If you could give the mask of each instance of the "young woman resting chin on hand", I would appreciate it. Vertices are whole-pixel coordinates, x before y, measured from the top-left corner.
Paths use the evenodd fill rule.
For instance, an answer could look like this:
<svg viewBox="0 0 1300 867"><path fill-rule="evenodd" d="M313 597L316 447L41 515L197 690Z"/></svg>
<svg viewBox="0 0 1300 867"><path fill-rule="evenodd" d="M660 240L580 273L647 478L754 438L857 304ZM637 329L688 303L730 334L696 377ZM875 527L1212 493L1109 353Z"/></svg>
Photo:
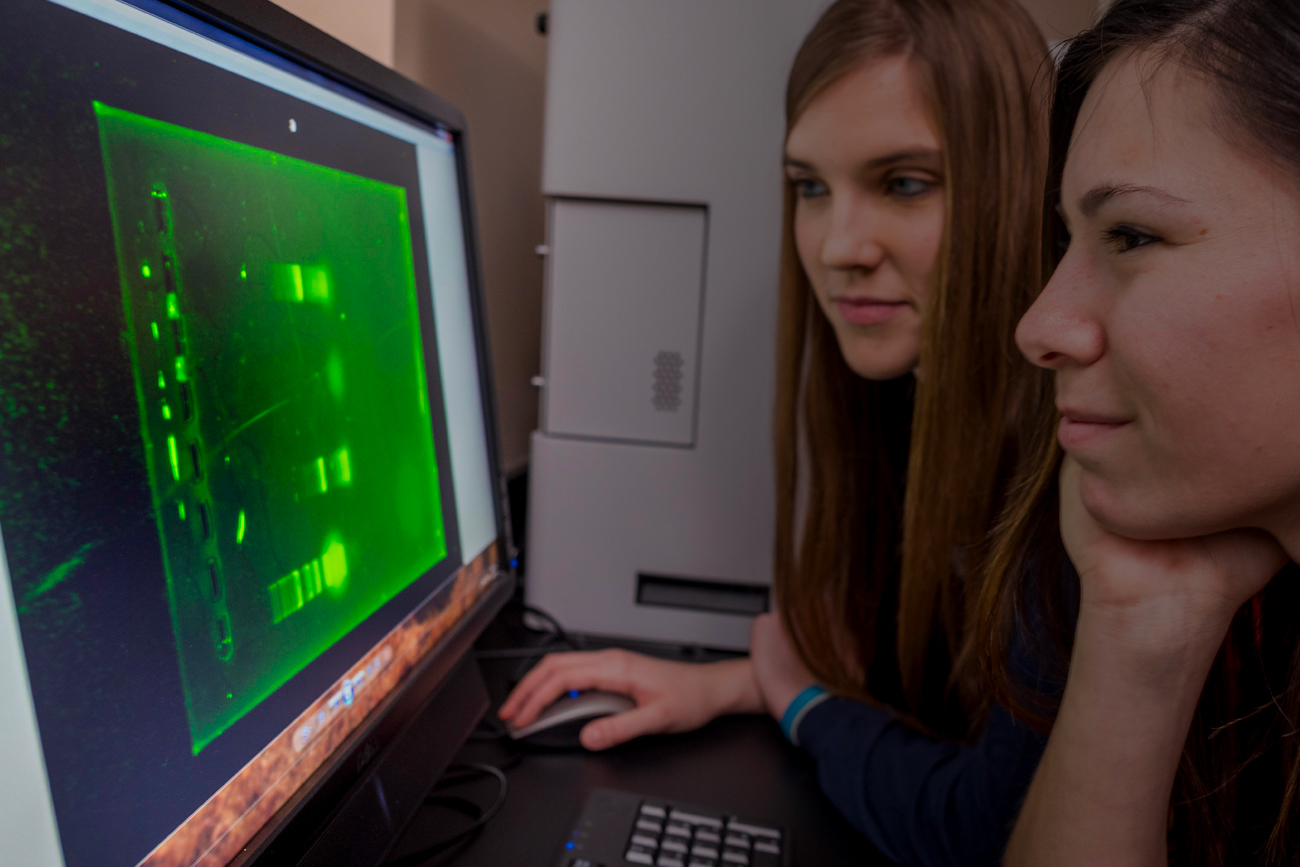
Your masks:
<svg viewBox="0 0 1300 867"><path fill-rule="evenodd" d="M786 714L796 696L815 683L836 696L808 705L792 738L816 759L823 790L844 815L890 858L906 864L987 864L999 858L1014 812L1042 749L1043 738L989 705L972 664L970 616L980 590L984 545L1003 502L1012 467L1038 416L1035 400L1050 398L1014 351L1014 326L1041 284L1039 232L1045 137L1038 81L1052 66L1039 32L1016 0L837 0L806 38L792 68L787 91L786 187L778 344L776 613L754 623L752 658L704 666L670 663L620 651L549 656L524 678L498 713L520 727L568 689L602 688L632 695L636 709L590 723L581 736L586 747L600 750L644 734L688 730L726 713Z"/></svg>
<svg viewBox="0 0 1300 867"><path fill-rule="evenodd" d="M1300 772L1296 722L1300 717L1300 586L1287 562L1300 556L1300 329L1295 314L1300 273L1300 96L1300 5L1272 0L1119 0L1094 29L1078 37L1062 60L1053 112L1049 188L1060 203L1049 231L1060 260L1049 282L1018 328L1023 353L1055 378L1059 450L1047 438L993 553L985 607L990 669L1003 670L1010 623L1043 622L1046 649L1069 667L1060 702L1003 685L1003 701L1055 725L1006 853L1008 865L1204 865L1296 863ZM1078 605L1065 604L1062 588L1039 582L1063 550L1078 573Z"/></svg>

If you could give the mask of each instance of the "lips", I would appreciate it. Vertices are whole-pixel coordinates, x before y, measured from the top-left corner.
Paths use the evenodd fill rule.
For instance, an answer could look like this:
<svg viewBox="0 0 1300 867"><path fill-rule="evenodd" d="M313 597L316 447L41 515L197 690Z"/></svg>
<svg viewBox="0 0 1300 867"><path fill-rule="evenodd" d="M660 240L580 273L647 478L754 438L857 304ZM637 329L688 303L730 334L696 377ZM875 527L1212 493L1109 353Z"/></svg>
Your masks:
<svg viewBox="0 0 1300 867"><path fill-rule="evenodd" d="M1100 442L1127 426L1131 420L1118 416L1065 407L1060 407L1062 418L1058 428L1058 439L1065 450L1074 451Z"/></svg>
<svg viewBox="0 0 1300 867"><path fill-rule="evenodd" d="M848 323L859 325L875 325L890 320L908 306L907 302L897 301L887 301L869 298L840 297L833 299L837 310Z"/></svg>

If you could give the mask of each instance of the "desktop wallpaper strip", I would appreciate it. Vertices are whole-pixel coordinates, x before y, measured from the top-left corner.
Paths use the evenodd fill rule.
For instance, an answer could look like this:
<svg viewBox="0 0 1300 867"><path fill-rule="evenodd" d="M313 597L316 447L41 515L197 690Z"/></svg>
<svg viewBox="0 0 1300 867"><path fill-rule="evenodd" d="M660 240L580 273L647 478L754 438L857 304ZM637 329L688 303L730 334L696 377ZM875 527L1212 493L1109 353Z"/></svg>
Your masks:
<svg viewBox="0 0 1300 867"><path fill-rule="evenodd" d="M140 867L218 867L232 860L276 814L371 713L386 706L386 702L439 641L461 619L499 571L498 548L495 543L461 569L454 580L413 612L326 693L141 862Z"/></svg>
<svg viewBox="0 0 1300 867"><path fill-rule="evenodd" d="M360 623L448 555L421 338L406 192L402 188L95 103L144 448L192 741L195 755Z"/></svg>

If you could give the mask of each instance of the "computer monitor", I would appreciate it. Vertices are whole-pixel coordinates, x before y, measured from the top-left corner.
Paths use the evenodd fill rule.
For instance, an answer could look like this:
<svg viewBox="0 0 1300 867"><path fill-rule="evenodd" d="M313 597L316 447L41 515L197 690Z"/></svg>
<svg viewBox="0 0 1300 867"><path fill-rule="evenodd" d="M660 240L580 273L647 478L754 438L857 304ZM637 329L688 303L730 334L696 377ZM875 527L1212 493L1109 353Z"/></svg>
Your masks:
<svg viewBox="0 0 1300 867"><path fill-rule="evenodd" d="M510 593L508 530L502 509L462 117L439 99L261 0L6 0L0 48L0 780L0 863L38 865L213 865L234 862L364 864L383 855L382 828L398 828L486 705L465 653L474 634ZM416 751L419 766L400 768L403 749Z"/></svg>

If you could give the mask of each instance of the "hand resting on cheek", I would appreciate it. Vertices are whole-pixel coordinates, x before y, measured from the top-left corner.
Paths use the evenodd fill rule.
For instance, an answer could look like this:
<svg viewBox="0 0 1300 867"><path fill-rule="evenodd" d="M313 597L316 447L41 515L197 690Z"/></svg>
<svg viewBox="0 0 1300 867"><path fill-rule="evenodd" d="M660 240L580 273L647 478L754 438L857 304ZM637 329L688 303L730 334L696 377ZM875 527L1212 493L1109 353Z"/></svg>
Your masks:
<svg viewBox="0 0 1300 867"><path fill-rule="evenodd" d="M1060 528L1065 547L1080 576L1080 607L1067 685L1052 733L1008 846L1004 863L1012 867L1051 863L1059 865L1163 865L1168 863L1168 810L1183 745L1208 674L1236 610L1265 586L1289 558L1273 537L1258 530L1234 530L1197 538L1169 541L1133 541L1110 532L1089 513L1080 494L1081 466L1067 457L1060 473Z"/></svg>
<svg viewBox="0 0 1300 867"><path fill-rule="evenodd" d="M1081 467L1070 457L1065 458L1060 475L1061 534L1068 554L1080 576L1082 611L1104 618L1135 654L1134 663L1139 663L1146 654L1179 653L1193 645L1215 652L1235 611L1264 587L1289 558L1276 539L1263 531L1250 529L1234 530L1197 538L1165 541L1134 541L1109 532L1088 511L1080 494Z"/></svg>

